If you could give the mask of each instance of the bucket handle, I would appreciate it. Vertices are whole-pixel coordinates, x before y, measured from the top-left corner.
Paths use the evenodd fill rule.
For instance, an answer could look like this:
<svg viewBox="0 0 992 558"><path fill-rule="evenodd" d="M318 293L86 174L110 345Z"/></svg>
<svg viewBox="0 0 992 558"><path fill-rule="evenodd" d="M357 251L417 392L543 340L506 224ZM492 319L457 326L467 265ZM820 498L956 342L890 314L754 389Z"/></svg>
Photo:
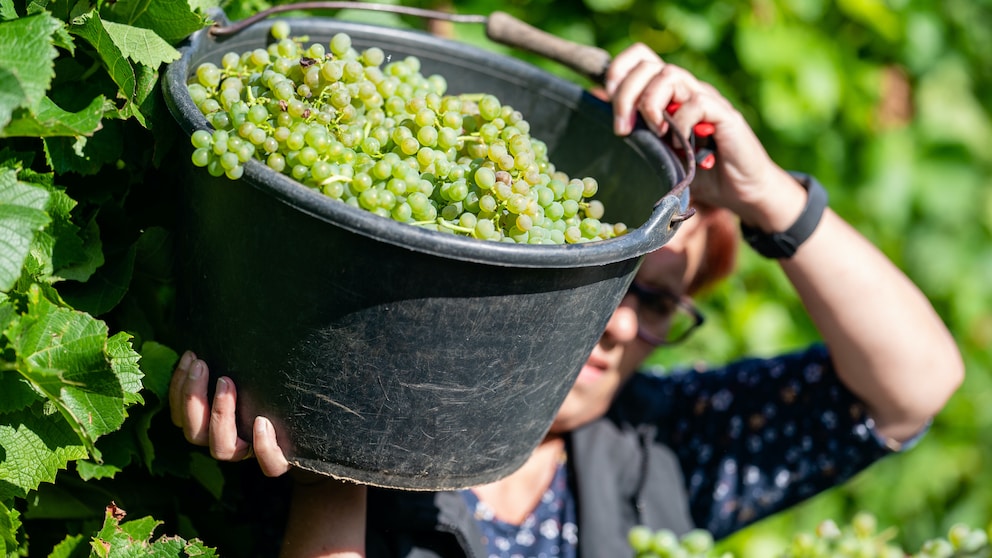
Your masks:
<svg viewBox="0 0 992 558"><path fill-rule="evenodd" d="M340 0L316 0L277 5L236 22L221 26L215 23L208 32L217 38L235 34L247 27L276 13L299 10L338 9L354 9L395 13L430 19L462 23L484 23L487 37L494 42L538 54L563 65L600 84L604 82L606 72L612 58L608 52L598 47L580 44L561 38L532 26L505 12L495 11L488 16L473 14L456 14L435 10L405 6ZM696 166L695 139L691 133L688 139L679 131L667 111L662 111L663 116L669 125L669 132L673 137L683 157L684 176L666 196L680 197L695 177ZM672 215L670 228L694 215L696 210L689 206L684 212ZM657 201L655 207L662 203L662 199Z"/></svg>

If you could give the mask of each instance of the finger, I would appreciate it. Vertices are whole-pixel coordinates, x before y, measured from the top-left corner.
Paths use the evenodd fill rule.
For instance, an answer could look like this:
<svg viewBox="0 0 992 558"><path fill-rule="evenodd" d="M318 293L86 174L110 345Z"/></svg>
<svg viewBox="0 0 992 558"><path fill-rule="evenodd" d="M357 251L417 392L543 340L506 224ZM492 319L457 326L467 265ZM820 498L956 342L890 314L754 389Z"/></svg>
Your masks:
<svg viewBox="0 0 992 558"><path fill-rule="evenodd" d="M207 392L207 383L209 379L209 373L205 362L198 359L193 359L189 366L189 371L183 384L182 401L182 416L184 433L188 441L194 444L203 446L208 444L208 433L210 410Z"/></svg>
<svg viewBox="0 0 992 558"><path fill-rule="evenodd" d="M641 96L645 90L662 71L664 67L659 59L658 61L644 61L631 69L617 85L611 100L614 108L614 130L619 135L625 135L630 133L636 120L638 103Z"/></svg>
<svg viewBox="0 0 992 558"><path fill-rule="evenodd" d="M612 97L620 83L635 67L645 62L649 63L653 62L660 65L664 63L658 55L658 54L642 43L637 43L626 49L615 57L611 62L607 70L604 80L604 86L608 95Z"/></svg>
<svg viewBox="0 0 992 558"><path fill-rule="evenodd" d="M648 127L660 135L667 130L667 122L665 118L665 113L669 104L676 102L683 106L675 113L685 115L689 113L684 110L686 104L690 104L699 97L702 91L700 83L693 75L678 66L666 65L659 73L652 77L651 82L645 86L644 90L638 99L637 109L641 114ZM681 123L676 120L680 132L686 133Z"/></svg>
<svg viewBox="0 0 992 558"><path fill-rule="evenodd" d="M236 391L233 381L226 377L220 377L217 382L216 391L209 419L209 447L214 458L223 461L237 461L243 459L248 453L250 447L248 442L238 437L236 421L236 406L237 400Z"/></svg>
<svg viewBox="0 0 992 558"><path fill-rule="evenodd" d="M261 469L266 476L275 477L284 474L290 469L290 465L278 443L273 426L269 420L263 417L257 417L254 422L253 429L253 442L254 452Z"/></svg>
<svg viewBox="0 0 992 558"><path fill-rule="evenodd" d="M188 373L190 364L195 358L195 354L190 351L186 351L180 359L170 381L168 399L171 419L174 425L182 427L183 423L183 411L182 407L183 399L183 386L186 380Z"/></svg>

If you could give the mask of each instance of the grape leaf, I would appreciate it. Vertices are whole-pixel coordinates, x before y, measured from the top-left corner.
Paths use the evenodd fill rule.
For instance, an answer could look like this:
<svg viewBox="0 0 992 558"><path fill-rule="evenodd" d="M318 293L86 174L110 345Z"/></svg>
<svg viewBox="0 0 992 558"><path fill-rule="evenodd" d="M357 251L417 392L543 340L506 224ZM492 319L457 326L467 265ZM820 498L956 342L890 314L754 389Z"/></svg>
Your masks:
<svg viewBox="0 0 992 558"><path fill-rule="evenodd" d="M141 369L144 374L142 381L144 388L148 390L161 400L166 400L169 385L174 368L178 360L178 354L168 346L153 341L149 341L142 344L141 349Z"/></svg>
<svg viewBox="0 0 992 558"><path fill-rule="evenodd" d="M59 52L53 45L52 35L63 24L46 13L0 22L0 42L4 47L0 52L0 128L5 127L10 120L14 110L21 107L37 105L45 95L54 76L54 61Z"/></svg>
<svg viewBox="0 0 992 558"><path fill-rule="evenodd" d="M108 73L120 91L120 95L130 103L135 97L136 85L135 68L116 44L105 28L102 21L96 11L91 11L74 19L69 31L82 38L95 48Z"/></svg>
<svg viewBox="0 0 992 558"><path fill-rule="evenodd" d="M40 278L44 277L46 282L57 282L61 280L86 281L104 261L98 225L95 218L91 218L82 230L73 221L72 211L78 203L60 189L48 184L50 196L46 211L52 221L44 230L35 235L35 240L24 269L33 277ZM30 171L22 171L18 176L23 182Z"/></svg>
<svg viewBox="0 0 992 558"><path fill-rule="evenodd" d="M161 37L152 30L104 20L102 26L123 54L133 61L157 69L161 64L174 61L180 58L180 53Z"/></svg>
<svg viewBox="0 0 992 558"><path fill-rule="evenodd" d="M67 535L65 539L56 545L48 558L74 558L78 556L89 556L89 553L82 552L87 548L87 541L83 535Z"/></svg>
<svg viewBox="0 0 992 558"><path fill-rule="evenodd" d="M35 233L48 224L49 218L44 211L49 195L44 189L18 181L16 170L4 169L0 171L0 242L6 246L0 254L0 290L6 291L12 287L19 277Z"/></svg>
<svg viewBox="0 0 992 558"><path fill-rule="evenodd" d="M87 107L77 112L69 112L62 109L47 97L43 97L38 104L30 109L26 108L15 110L11 117L9 124L0 132L0 137L43 137L66 136L88 136L100 129L106 101L101 95L92 100Z"/></svg>
<svg viewBox="0 0 992 558"><path fill-rule="evenodd" d="M147 115L151 114L155 109L157 96L153 94L159 88L159 76L158 69L139 64L134 67L136 80L134 100L117 111L116 118L123 120L133 117L145 128L150 128ZM107 117L112 116L108 110Z"/></svg>
<svg viewBox="0 0 992 558"><path fill-rule="evenodd" d="M16 13L16 9L13 3L13 0L0 0L0 20L6 21L11 20L18 18L18 14Z"/></svg>
<svg viewBox="0 0 992 558"><path fill-rule="evenodd" d="M16 534L20 527L21 523L19 517L19 512L15 509L11 509L4 505L4 501L0 501L0 556L16 556L19 545L17 539Z"/></svg>
<svg viewBox="0 0 992 558"><path fill-rule="evenodd" d="M127 558L140 556L154 558L176 558L198 556L216 556L216 550L205 546L198 540L187 541L179 537L163 536L153 542L151 540L154 531L162 522L149 517L123 522L124 511L112 504L108 506L103 527L95 536L91 544L93 551L91 555L103 558Z"/></svg>
<svg viewBox="0 0 992 558"><path fill-rule="evenodd" d="M0 400L0 414L21 410L40 400L38 395L24 379L16 372L7 370L0 373L0 392L3 396Z"/></svg>
<svg viewBox="0 0 992 558"><path fill-rule="evenodd" d="M92 219L81 229L70 223L64 223L64 229L52 233L55 238L55 243L52 254L53 278L57 280L73 280L83 282L87 281L104 262L102 243L100 237L99 226L96 219ZM69 229L74 229L75 234L68 233Z"/></svg>
<svg viewBox="0 0 992 558"><path fill-rule="evenodd" d="M54 482L57 472L65 468L69 461L87 457L86 449L66 422L52 419L48 415L41 416L37 409L27 409L20 412L0 415L0 459L0 502L15 497L24 498L29 491L36 489L43 482Z"/></svg>
<svg viewBox="0 0 992 558"><path fill-rule="evenodd" d="M95 460L100 461L100 453L95 446L96 438L118 429L125 419L125 403L136 400L134 389L140 375L135 364L137 356L126 344L127 334L122 332L109 339L106 324L84 313L60 307L41 297L39 288L33 285L28 294L28 311L6 333L18 357L18 370L60 413Z"/></svg>
<svg viewBox="0 0 992 558"><path fill-rule="evenodd" d="M187 0L120 0L107 5L102 13L106 19L133 26L145 28L153 31L164 40L174 44L182 40L205 25L205 19L192 10L190 4Z"/></svg>
<svg viewBox="0 0 992 558"><path fill-rule="evenodd" d="M119 254L109 254L105 252L107 260L86 283L63 283L60 292L63 298L73 307L96 316L103 315L118 305L127 292L132 280L137 249L134 244Z"/></svg>
<svg viewBox="0 0 992 558"><path fill-rule="evenodd" d="M119 332L106 340L106 353L110 360L110 366L119 381L124 394L124 402L127 407L136 403L143 405L144 401L139 392L143 389L142 379L143 374L138 364L141 356L133 350L130 341L131 335L125 332Z"/></svg>
<svg viewBox="0 0 992 558"><path fill-rule="evenodd" d="M123 142L119 122L104 120L102 128L91 137L80 136L44 138L44 146L50 167L57 173L75 172L84 175L94 175L108 164L112 164L120 159L123 149ZM126 107L133 107L135 103L128 103ZM105 116L111 116L111 110Z"/></svg>

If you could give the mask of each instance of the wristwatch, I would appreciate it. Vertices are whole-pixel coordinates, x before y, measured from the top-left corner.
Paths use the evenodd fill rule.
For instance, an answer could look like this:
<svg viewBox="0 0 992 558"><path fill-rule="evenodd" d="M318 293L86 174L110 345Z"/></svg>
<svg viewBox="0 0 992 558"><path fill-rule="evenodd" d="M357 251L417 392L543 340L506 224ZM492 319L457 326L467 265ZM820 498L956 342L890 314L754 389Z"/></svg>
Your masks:
<svg viewBox="0 0 992 558"><path fill-rule="evenodd" d="M764 257L776 259L785 259L793 256L801 244L809 238L817 226L827 205L828 197L826 191L820 183L811 176L792 174L808 192L807 202L803 211L794 223L784 232L766 233L758 228L746 225L742 221L741 229L744 240L756 251Z"/></svg>

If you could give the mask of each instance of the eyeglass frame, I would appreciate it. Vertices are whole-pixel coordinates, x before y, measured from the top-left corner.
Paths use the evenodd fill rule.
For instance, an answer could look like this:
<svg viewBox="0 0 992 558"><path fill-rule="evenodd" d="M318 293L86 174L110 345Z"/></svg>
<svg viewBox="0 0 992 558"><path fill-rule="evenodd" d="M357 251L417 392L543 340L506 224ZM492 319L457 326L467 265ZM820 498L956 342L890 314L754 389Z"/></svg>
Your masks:
<svg viewBox="0 0 992 558"><path fill-rule="evenodd" d="M675 345L684 341L705 322L705 317L695 305L691 297L684 295L677 295L665 289L655 289L639 283L632 280L625 295L632 295L636 298L638 306L636 312L638 320L637 338L654 347L669 346ZM691 326L674 339L669 340L660 338L645 329L640 314L642 308L652 308L660 313L658 309L658 301L663 299L671 304L671 310L665 309L672 316L677 309L685 311L694 320Z"/></svg>

